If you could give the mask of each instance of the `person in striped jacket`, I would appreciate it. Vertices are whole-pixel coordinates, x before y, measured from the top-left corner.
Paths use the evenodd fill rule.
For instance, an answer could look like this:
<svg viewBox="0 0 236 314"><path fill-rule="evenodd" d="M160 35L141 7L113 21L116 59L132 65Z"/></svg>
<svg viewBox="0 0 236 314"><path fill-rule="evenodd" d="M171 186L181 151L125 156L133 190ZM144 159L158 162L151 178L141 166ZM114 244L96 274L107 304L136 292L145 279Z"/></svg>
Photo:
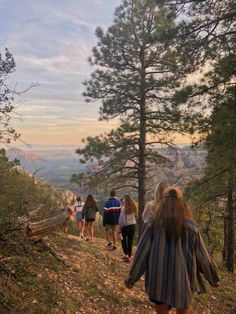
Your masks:
<svg viewBox="0 0 236 314"><path fill-rule="evenodd" d="M110 250L114 250L116 249L117 235L119 222L119 218L121 209L121 204L120 200L116 197L116 193L113 189L110 193L110 198L106 201L104 206L103 221L103 226L105 227L105 231L106 237L108 241L107 246Z"/></svg>
<svg viewBox="0 0 236 314"><path fill-rule="evenodd" d="M140 278L145 272L145 287L150 300L154 305L157 313L162 314L170 313L172 307L176 308L176 314L187 314L191 312L191 302L194 292L202 293L206 291L205 285L202 276L204 276L211 286L217 287L220 280L217 267L207 251L196 222L191 217L191 211L182 195L182 191L175 187L169 187L164 192L164 197L155 216L148 221L139 243L128 277L125 281L126 287L131 288Z"/></svg>

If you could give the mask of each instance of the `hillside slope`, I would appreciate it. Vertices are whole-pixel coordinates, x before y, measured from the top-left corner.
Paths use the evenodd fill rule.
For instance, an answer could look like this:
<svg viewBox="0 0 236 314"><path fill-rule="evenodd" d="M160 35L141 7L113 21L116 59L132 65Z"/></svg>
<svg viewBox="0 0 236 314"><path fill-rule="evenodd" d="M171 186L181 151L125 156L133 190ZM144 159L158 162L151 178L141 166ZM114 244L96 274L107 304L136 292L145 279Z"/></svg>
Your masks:
<svg viewBox="0 0 236 314"><path fill-rule="evenodd" d="M68 264L69 268L60 262L42 245L38 244L37 246L18 242L17 247L12 244L8 249L1 246L0 253L0 313L18 314L23 313L84 313L88 314L97 313L110 313L114 314L123 313L139 313L143 314L154 313L144 290L144 283L142 279L131 291L124 287L123 282L131 265L121 262L122 253L120 247L115 251L108 251L105 247L105 240L98 238L92 243L80 239L75 236L67 235L58 235L46 239L47 244ZM222 273L222 282L219 289L210 289L210 293L196 298L194 302L194 314L209 314L236 313L236 284L232 277Z"/></svg>

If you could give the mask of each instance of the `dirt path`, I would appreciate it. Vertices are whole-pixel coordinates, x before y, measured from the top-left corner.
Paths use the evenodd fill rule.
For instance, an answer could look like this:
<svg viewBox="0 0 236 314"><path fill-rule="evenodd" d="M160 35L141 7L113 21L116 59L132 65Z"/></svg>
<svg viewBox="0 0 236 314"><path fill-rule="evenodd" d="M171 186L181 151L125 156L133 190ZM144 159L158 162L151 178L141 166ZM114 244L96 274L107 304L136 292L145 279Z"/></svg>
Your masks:
<svg viewBox="0 0 236 314"><path fill-rule="evenodd" d="M74 236L68 236L62 240L59 240L60 244L63 242L63 248L55 247L55 242L51 242L50 245L54 246L55 250L59 251L64 258L69 261L74 272L75 272L70 279L71 284L80 301L79 308L76 313L84 313L88 314L93 313L127 313L127 309L131 313L153 313L152 308L147 299L146 293L143 288L143 281L142 279L132 291L124 287L123 281L128 272L130 265L121 261L122 255L121 249L118 245L117 251L110 251L105 248L105 241L101 239L97 239L92 243L86 241L82 241L78 238Z"/></svg>
<svg viewBox="0 0 236 314"><path fill-rule="evenodd" d="M69 287L71 298L71 303L78 306L78 310L67 313L110 313L114 314L123 313L139 313L144 314L153 313L151 305L144 290L144 282L142 278L131 290L125 288L123 282L127 275L130 265L121 261L122 253L120 246L114 251L110 251L105 248L105 240L97 238L91 243L70 235L63 238L59 238L50 240L50 245L54 247L61 255L65 259L71 264L70 270L66 271L70 274L65 279L64 285ZM197 297L194 301L194 313L199 314L209 314L236 313L235 300L226 285L223 289L210 289L210 293ZM233 278L229 277L224 279L223 283L228 280ZM235 280L233 283L235 289Z"/></svg>
<svg viewBox="0 0 236 314"><path fill-rule="evenodd" d="M8 245L0 246L0 314L94 314L153 314L152 307L144 290L144 282L142 278L131 291L125 287L123 282L129 271L130 265L121 261L122 251L119 243L117 250L111 251L105 248L106 241L98 237L91 243L74 236L61 234L52 236L45 240L48 246L42 243L35 244L14 238ZM222 279L220 287L216 289L209 288L209 293L195 298L193 305L195 314L236 314L236 281L234 277L222 271L221 275Z"/></svg>

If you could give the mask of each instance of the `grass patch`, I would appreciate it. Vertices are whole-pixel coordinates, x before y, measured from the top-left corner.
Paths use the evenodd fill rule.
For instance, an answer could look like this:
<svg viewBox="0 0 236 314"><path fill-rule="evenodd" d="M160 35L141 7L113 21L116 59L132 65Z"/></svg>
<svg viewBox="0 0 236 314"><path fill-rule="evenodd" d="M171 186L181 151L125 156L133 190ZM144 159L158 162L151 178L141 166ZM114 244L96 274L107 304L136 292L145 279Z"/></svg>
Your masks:
<svg viewBox="0 0 236 314"><path fill-rule="evenodd" d="M119 243L116 251L110 251L105 248L106 241L100 238L95 238L93 243L88 242L62 233L61 237L57 235L48 238L47 242L61 257L69 262L70 266L66 267L42 246L32 246L32 252L19 252L18 256L12 255L0 260L0 279L0 313L6 314L41 313L53 314L60 313L78 313L82 314L103 313L109 314L113 313L126 314L128 308L130 313L140 314L151 313L151 307L144 289L144 284L143 280L136 284L133 290L129 290L124 286L123 282L128 272L130 265L121 262L122 251ZM209 293L197 296L194 301L194 314L203 314L203 308L212 314L234 313L236 296L235 282L230 275L225 272L221 272L221 286L217 289L209 288Z"/></svg>
<svg viewBox="0 0 236 314"><path fill-rule="evenodd" d="M4 310L10 310L14 304L14 300L11 295L6 295L2 292L0 290L0 311L1 309Z"/></svg>
<svg viewBox="0 0 236 314"><path fill-rule="evenodd" d="M207 293L203 293L201 294L196 297L203 305L207 305L209 301L209 294Z"/></svg>

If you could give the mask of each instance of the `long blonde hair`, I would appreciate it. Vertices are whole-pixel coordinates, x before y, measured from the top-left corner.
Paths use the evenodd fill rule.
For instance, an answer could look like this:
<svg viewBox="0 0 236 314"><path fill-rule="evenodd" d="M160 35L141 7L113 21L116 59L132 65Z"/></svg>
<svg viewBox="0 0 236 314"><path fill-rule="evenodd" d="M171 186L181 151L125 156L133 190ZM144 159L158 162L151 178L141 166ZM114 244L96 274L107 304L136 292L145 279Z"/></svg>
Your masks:
<svg viewBox="0 0 236 314"><path fill-rule="evenodd" d="M161 227L161 226L165 228L166 235L167 241L172 240L170 239L174 238L176 242L182 234L184 229L184 225L185 219L192 216L191 210L186 202L183 197L183 193L180 188L176 187L170 187L164 190L163 199L157 212L154 218L153 225L154 230L157 228Z"/></svg>
<svg viewBox="0 0 236 314"><path fill-rule="evenodd" d="M123 201L124 201L124 205L125 213L126 215L130 214L134 214L137 213L137 206L136 204L130 195L125 195Z"/></svg>
<svg viewBox="0 0 236 314"><path fill-rule="evenodd" d="M163 181L164 182L159 182L156 186L154 194L154 199L152 209L154 215L157 211L163 198L164 192L164 190L170 186L168 183Z"/></svg>

